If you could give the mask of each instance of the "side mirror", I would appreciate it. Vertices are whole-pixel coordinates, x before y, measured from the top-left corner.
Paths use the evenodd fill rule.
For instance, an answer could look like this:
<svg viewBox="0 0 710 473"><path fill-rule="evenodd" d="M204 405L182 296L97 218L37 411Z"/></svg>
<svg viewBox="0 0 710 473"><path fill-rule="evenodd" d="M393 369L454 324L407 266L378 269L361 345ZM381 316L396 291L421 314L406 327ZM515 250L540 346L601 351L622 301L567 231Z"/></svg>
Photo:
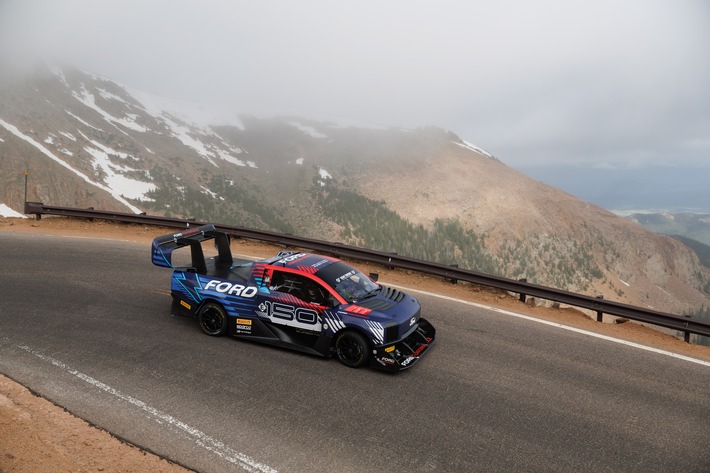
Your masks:
<svg viewBox="0 0 710 473"><path fill-rule="evenodd" d="M372 281L377 282L379 277L378 273L370 273L369 276Z"/></svg>

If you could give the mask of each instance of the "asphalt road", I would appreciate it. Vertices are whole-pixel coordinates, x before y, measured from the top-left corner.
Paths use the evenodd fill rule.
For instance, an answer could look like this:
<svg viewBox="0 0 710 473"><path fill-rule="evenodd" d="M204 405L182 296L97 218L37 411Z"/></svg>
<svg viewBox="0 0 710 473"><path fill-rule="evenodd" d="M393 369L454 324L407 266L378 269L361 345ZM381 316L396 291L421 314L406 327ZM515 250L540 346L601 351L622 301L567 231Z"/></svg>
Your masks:
<svg viewBox="0 0 710 473"><path fill-rule="evenodd" d="M169 270L152 266L148 247L116 241L7 234L0 235L0 371L86 420L148 450L202 472L252 471L265 472L425 472L429 471L542 472L710 472L710 366L693 363L451 301L419 296L424 315L437 327L437 344L411 370L393 375L367 369L353 370L328 360L228 338L217 339L203 335L194 321L169 316Z"/></svg>

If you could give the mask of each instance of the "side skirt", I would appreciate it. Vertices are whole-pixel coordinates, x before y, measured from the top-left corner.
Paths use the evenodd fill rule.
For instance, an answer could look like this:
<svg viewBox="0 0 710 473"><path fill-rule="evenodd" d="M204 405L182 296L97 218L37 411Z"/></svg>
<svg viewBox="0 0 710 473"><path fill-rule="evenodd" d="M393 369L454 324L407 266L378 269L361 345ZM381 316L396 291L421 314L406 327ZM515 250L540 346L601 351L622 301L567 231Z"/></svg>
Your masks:
<svg viewBox="0 0 710 473"><path fill-rule="evenodd" d="M236 338L255 341L306 353L326 357L330 356L332 337L321 334L302 333L290 328L285 329L277 325L254 318L229 316L229 322L228 333Z"/></svg>

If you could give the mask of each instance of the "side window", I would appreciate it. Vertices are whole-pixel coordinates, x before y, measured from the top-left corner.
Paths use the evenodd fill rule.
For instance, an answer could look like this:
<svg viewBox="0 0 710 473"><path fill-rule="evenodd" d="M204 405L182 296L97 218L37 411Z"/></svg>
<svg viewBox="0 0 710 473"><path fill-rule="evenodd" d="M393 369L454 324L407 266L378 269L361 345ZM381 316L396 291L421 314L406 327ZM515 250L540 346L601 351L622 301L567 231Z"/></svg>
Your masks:
<svg viewBox="0 0 710 473"><path fill-rule="evenodd" d="M329 291L328 291L315 281L307 278L304 284L304 299L308 302L317 304L321 306L332 306L331 297Z"/></svg>
<svg viewBox="0 0 710 473"><path fill-rule="evenodd" d="M274 270L269 286L270 290L287 293L306 302L317 304L323 306L333 306L329 292L315 281L302 275Z"/></svg>

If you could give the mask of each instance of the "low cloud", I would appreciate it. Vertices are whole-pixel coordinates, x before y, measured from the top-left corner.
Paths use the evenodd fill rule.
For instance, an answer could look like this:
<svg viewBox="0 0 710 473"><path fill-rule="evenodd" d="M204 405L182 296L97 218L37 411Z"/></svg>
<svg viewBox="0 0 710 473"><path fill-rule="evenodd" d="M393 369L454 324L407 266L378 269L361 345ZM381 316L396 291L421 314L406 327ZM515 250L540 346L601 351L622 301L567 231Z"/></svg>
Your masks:
<svg viewBox="0 0 710 473"><path fill-rule="evenodd" d="M538 2L364 2L350 3L303 1L299 2L82 0L51 2L5 0L0 3L0 58L4 64L24 65L36 56L69 63L151 93L184 100L232 106L236 111L266 116L278 114L406 127L441 126L490 151L508 165L599 164L614 166L661 163L671 157L677 162L695 163L707 157L710 63L706 49L710 41L710 9L705 1L668 2L661 0L615 2L608 0L583 4L549 0Z"/></svg>

